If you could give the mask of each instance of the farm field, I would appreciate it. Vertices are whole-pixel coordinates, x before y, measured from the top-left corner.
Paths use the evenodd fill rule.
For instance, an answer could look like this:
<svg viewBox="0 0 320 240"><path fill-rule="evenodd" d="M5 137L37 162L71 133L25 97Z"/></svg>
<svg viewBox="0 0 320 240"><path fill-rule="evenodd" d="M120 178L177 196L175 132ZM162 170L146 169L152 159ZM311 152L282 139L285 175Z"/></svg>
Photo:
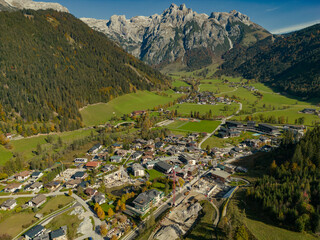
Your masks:
<svg viewBox="0 0 320 240"><path fill-rule="evenodd" d="M227 116L231 115L237 111L239 107L240 106L236 103L232 103L231 105L222 104L214 105L201 105L193 103L185 103L181 104L177 104L167 109L172 110L177 110L178 114L180 114L184 116L190 117L191 110L193 112L199 112L200 115L203 115L207 113L211 110L213 116Z"/></svg>
<svg viewBox="0 0 320 240"><path fill-rule="evenodd" d="M159 105L165 104L174 100L178 98L180 95L175 93L172 91L165 92L171 94L168 96L160 96L155 93L146 91L138 91L137 93L133 93L124 95L116 98L107 103L101 103L90 105L80 110L83 120L86 126L91 126L96 125L103 124L110 120L114 115L119 116L130 113L137 110L147 110Z"/></svg>
<svg viewBox="0 0 320 240"><path fill-rule="evenodd" d="M220 123L220 121L201 120L200 122L196 122L180 121L176 121L166 126L167 129L174 130L184 132L206 132L208 133L214 131Z"/></svg>
<svg viewBox="0 0 320 240"><path fill-rule="evenodd" d="M231 87L229 87L229 84L225 84L220 80L215 79L213 80L202 80L200 85L199 86L200 92L207 91L209 91L217 94L225 92L229 92L235 90L235 88Z"/></svg>
<svg viewBox="0 0 320 240"><path fill-rule="evenodd" d="M226 139L220 138L215 135L210 137L202 144L202 148L206 148L208 144L210 148L216 147L221 148L227 147L229 145L237 145L244 140L248 138L259 138L252 135L255 133L249 132L243 132L239 137L229 138Z"/></svg>
<svg viewBox="0 0 320 240"><path fill-rule="evenodd" d="M313 240L320 239L308 234L304 233L300 233L291 231L273 226L265 224L265 223L247 218L246 219L247 226L251 233L259 240L285 240L289 239L302 240Z"/></svg>
<svg viewBox="0 0 320 240"><path fill-rule="evenodd" d="M59 208L60 205L60 208L65 206L72 202L73 200L73 198L66 196L56 196L52 198L48 200L49 201L45 203L39 212L45 215L49 214L54 211L57 211Z"/></svg>

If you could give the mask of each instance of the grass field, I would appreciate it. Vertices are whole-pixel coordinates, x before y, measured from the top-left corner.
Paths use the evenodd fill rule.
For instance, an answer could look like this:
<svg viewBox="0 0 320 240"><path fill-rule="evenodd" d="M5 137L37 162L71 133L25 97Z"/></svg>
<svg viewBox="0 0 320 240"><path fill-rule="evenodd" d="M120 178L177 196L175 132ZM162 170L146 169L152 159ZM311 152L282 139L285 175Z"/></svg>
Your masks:
<svg viewBox="0 0 320 240"><path fill-rule="evenodd" d="M217 127L220 123L220 121L214 121L204 120L199 121L201 122L197 122L179 121L175 121L165 127L171 130L174 130L184 132L211 132L217 128Z"/></svg>
<svg viewBox="0 0 320 240"><path fill-rule="evenodd" d="M248 138L258 138L251 135L254 133L248 132L244 132L246 133L241 133L240 137L228 138L226 139L220 138L215 135L211 137L210 137L202 144L202 148L206 148L208 144L211 148L215 147L222 148L226 147L231 144L232 145L234 146L239 144L242 141Z"/></svg>
<svg viewBox="0 0 320 240"><path fill-rule="evenodd" d="M247 226L251 233L259 240L286 240L290 239L299 240L313 240L320 239L312 236L313 235L303 233L299 233L280 228L274 226L268 225L262 222L246 218L246 220Z"/></svg>
<svg viewBox="0 0 320 240"><path fill-rule="evenodd" d="M223 81L217 79L213 79L211 80L202 80L200 85L199 86L200 92L207 91L209 91L217 94L225 92L227 92L235 90L235 88L231 87L229 87L229 84L225 84L221 82Z"/></svg>
<svg viewBox="0 0 320 240"><path fill-rule="evenodd" d="M190 86L190 85L183 81L179 80L174 80L176 81L172 82L172 86L175 87L186 87Z"/></svg>
<svg viewBox="0 0 320 240"><path fill-rule="evenodd" d="M79 224L80 226L81 220L75 215L70 215L70 212L73 210L71 210L62 214L55 218L48 224L45 227L49 229L54 230L58 229L61 227L66 225L68 230L68 235L67 233L68 239L75 239L75 238L77 235L77 231Z"/></svg>
<svg viewBox="0 0 320 240"><path fill-rule="evenodd" d="M60 208L61 208L67 205L73 201L73 199L72 197L64 196L56 196L52 198L48 201L48 202L44 204L43 209L42 207L39 211L39 213L46 215L50 214L50 213L58 210L60 204Z"/></svg>
<svg viewBox="0 0 320 240"><path fill-rule="evenodd" d="M148 173L150 177L149 180L151 181L155 179L155 178L159 178L160 177L165 176L165 175L153 169L149 169L151 170L146 170Z"/></svg>
<svg viewBox="0 0 320 240"><path fill-rule="evenodd" d="M114 99L107 103L101 103L88 106L80 110L85 125L90 126L94 125L103 124L110 120L114 115L119 116L130 113L137 110L144 110L151 109L156 106L165 104L174 100L178 98L181 95L174 93L172 90L166 93L172 93L168 96L161 96L151 92L145 91L138 91L137 93L133 93L124 95Z"/></svg>
<svg viewBox="0 0 320 240"><path fill-rule="evenodd" d="M181 104L177 104L169 108L169 110L177 110L178 114L180 114L184 116L190 117L191 110L193 112L199 112L200 115L203 115L207 113L211 110L213 116L227 116L231 115L237 111L239 107L239 105L235 103L233 103L230 105L223 104L213 105L201 105L193 103L185 103ZM224 108L227 107L227 109Z"/></svg>
<svg viewBox="0 0 320 240"><path fill-rule="evenodd" d="M315 122L320 122L320 118L316 115L299 113L299 111L300 111L306 107L294 107L289 109L283 110L278 110L265 112L261 112L255 113L250 115L254 117L263 114L264 118L273 116L277 118L283 116L285 120L287 117L288 119L288 123L291 124L295 124L295 120L299 118L304 117L304 125L308 125L310 126L314 125ZM239 115L241 116L236 116L232 119L237 120L243 120L245 119L247 115ZM312 107L318 109L320 108Z"/></svg>
<svg viewBox="0 0 320 240"><path fill-rule="evenodd" d="M0 166L4 165L13 155L11 151L5 148L3 147L5 146L0 146Z"/></svg>
<svg viewBox="0 0 320 240"><path fill-rule="evenodd" d="M185 239L188 240L200 239L203 240L211 240L215 239L214 229L213 224L213 220L216 213L215 210L211 204L207 201L201 201L203 215L200 220L192 230L186 237Z"/></svg>

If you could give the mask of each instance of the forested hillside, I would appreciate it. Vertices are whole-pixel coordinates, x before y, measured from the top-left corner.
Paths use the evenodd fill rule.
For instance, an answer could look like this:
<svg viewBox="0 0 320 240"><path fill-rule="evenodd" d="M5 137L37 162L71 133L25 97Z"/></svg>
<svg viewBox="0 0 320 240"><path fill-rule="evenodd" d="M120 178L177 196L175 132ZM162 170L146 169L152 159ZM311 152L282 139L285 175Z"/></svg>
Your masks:
<svg viewBox="0 0 320 240"><path fill-rule="evenodd" d="M126 53L112 42L104 35L93 30L80 20L70 14L53 11L30 11L0 12L0 98L1 122L7 122L14 121L20 125L36 121L53 123L52 129L62 131L78 128L81 124L81 116L78 109L88 104L99 102L106 102L117 96L137 90L152 90L164 88L167 84L167 80L158 72Z"/></svg>
<svg viewBox="0 0 320 240"><path fill-rule="evenodd" d="M320 23L313 26L285 36L269 37L248 48L237 46L224 55L225 62L221 65L220 70L216 73L220 75L224 74L229 75L239 75L249 79L255 79L269 84L274 87L292 94L305 97L318 97L320 93Z"/></svg>
<svg viewBox="0 0 320 240"><path fill-rule="evenodd" d="M273 153L274 160L270 167L270 172L255 183L253 187L248 189L247 196L250 204L254 205L266 213L265 215L270 217L275 225L280 226L284 226L294 231L311 231L316 233L320 233L320 127L316 127L313 131L308 131L304 138L297 144L294 143L293 136L289 134L284 138L280 148Z"/></svg>

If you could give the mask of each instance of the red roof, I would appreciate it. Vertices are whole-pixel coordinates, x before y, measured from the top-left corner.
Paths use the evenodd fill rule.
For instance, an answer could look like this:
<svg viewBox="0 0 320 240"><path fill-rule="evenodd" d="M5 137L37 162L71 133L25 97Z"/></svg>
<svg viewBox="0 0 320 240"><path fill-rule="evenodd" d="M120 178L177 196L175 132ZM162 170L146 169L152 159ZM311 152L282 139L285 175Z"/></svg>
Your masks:
<svg viewBox="0 0 320 240"><path fill-rule="evenodd" d="M86 165L86 167L98 167L100 164L100 162L95 161L93 162L88 162Z"/></svg>

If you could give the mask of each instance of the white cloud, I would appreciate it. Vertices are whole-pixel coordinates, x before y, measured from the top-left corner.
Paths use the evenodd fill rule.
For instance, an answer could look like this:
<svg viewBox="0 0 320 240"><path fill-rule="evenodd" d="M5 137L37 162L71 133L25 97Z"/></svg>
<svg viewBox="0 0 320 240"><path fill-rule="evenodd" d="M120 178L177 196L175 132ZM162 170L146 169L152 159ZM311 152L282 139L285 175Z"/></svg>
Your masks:
<svg viewBox="0 0 320 240"><path fill-rule="evenodd" d="M266 12L272 12L279 9L281 7L276 7L267 9L266 8Z"/></svg>
<svg viewBox="0 0 320 240"><path fill-rule="evenodd" d="M271 31L272 34L282 34L291 32L303 29L304 28L311 26L315 24L320 23L320 19L318 20L317 20L309 22L299 24L286 27L278 29Z"/></svg>

